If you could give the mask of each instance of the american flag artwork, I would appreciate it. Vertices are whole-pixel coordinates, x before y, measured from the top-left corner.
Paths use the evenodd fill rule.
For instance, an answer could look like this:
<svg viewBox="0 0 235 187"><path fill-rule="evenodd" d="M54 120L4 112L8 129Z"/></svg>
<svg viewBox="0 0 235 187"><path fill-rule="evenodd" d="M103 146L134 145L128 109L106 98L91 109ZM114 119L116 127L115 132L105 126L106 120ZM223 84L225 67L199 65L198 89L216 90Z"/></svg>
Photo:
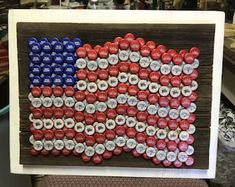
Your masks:
<svg viewBox="0 0 235 187"><path fill-rule="evenodd" d="M31 134L29 140L31 144L30 154L34 156L40 155L49 156L69 156L74 155L86 162L92 162L99 165L106 160L122 154L132 154L133 158L140 157L156 165L160 164L164 167L172 166L178 168L184 166L189 167L194 164L194 139L196 115L195 116L198 84L197 82L200 50L193 46L189 49L184 49L177 51L155 41L148 41L131 33L127 33L123 36L111 39L102 45L92 46L79 38L51 38L38 38L32 37L28 39L29 57L29 93L28 97L30 104L29 126Z"/></svg>

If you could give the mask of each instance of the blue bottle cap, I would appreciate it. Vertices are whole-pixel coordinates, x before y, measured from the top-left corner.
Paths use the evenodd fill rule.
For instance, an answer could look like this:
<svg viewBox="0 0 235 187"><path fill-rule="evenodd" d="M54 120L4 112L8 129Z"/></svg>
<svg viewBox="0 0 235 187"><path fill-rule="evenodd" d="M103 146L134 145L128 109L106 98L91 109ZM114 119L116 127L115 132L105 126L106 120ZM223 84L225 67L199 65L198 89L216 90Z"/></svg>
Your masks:
<svg viewBox="0 0 235 187"><path fill-rule="evenodd" d="M52 49L52 47L50 43L48 42L46 42L42 44L42 51L46 53L50 53Z"/></svg>
<svg viewBox="0 0 235 187"><path fill-rule="evenodd" d="M65 48L67 52L74 53L76 49L75 46L76 45L72 42L68 42L65 46Z"/></svg>
<svg viewBox="0 0 235 187"><path fill-rule="evenodd" d="M64 73L68 75L74 75L75 71L75 67L73 65L69 64L67 65L66 65L64 69Z"/></svg>
<svg viewBox="0 0 235 187"><path fill-rule="evenodd" d="M34 37L30 37L28 40L28 44L30 47L33 43L38 42L36 38Z"/></svg>
<svg viewBox="0 0 235 187"><path fill-rule="evenodd" d="M54 55L53 62L56 64L62 64L64 61L64 56L61 54L58 53Z"/></svg>
<svg viewBox="0 0 235 187"><path fill-rule="evenodd" d="M29 76L28 76L30 81L32 81L34 77L34 74L30 73Z"/></svg>
<svg viewBox="0 0 235 187"><path fill-rule="evenodd" d="M67 37L63 37L65 38L61 38L63 39L61 40L64 46L71 40Z"/></svg>
<svg viewBox="0 0 235 187"><path fill-rule="evenodd" d="M30 61L29 61L28 65L29 69L35 65L35 64Z"/></svg>
<svg viewBox="0 0 235 187"><path fill-rule="evenodd" d="M54 38L51 38L50 42L52 46L57 42L59 42L59 39L56 37L52 37Z"/></svg>
<svg viewBox="0 0 235 187"><path fill-rule="evenodd" d="M74 77L70 75L68 77L67 75L64 79L64 84L69 86L73 86L75 83Z"/></svg>
<svg viewBox="0 0 235 187"><path fill-rule="evenodd" d="M54 45L54 51L60 53L64 52L63 51L63 44L60 42L56 42Z"/></svg>
<svg viewBox="0 0 235 187"><path fill-rule="evenodd" d="M35 53L40 53L41 51L41 45L38 43L36 42L32 44L31 45L30 47L32 52Z"/></svg>
<svg viewBox="0 0 235 187"><path fill-rule="evenodd" d="M41 56L38 54L33 54L31 57L31 62L33 62L35 64L40 64L41 62Z"/></svg>
<svg viewBox="0 0 235 187"><path fill-rule="evenodd" d="M43 85L47 86L51 86L53 82L51 77L50 76L47 76L43 77Z"/></svg>
<svg viewBox="0 0 235 187"><path fill-rule="evenodd" d="M60 76L58 75L54 77L53 80L54 85L58 86L62 86L63 84L63 78Z"/></svg>
<svg viewBox="0 0 235 187"><path fill-rule="evenodd" d="M32 57L34 53L31 51L28 53L28 55L31 60L31 56Z"/></svg>
<svg viewBox="0 0 235 187"><path fill-rule="evenodd" d="M35 86L41 86L42 82L42 80L39 76L35 76L31 79L31 83Z"/></svg>
<svg viewBox="0 0 235 187"><path fill-rule="evenodd" d="M42 57L42 62L46 64L51 64L52 62L52 58L50 54L44 54Z"/></svg>
<svg viewBox="0 0 235 187"><path fill-rule="evenodd" d="M53 51L51 53L52 58L54 58L54 57L57 53Z"/></svg>
<svg viewBox="0 0 235 187"><path fill-rule="evenodd" d="M45 44L43 43L48 42L48 39L45 37L41 37L39 40L40 45Z"/></svg>
<svg viewBox="0 0 235 187"><path fill-rule="evenodd" d="M44 65L42 69L43 74L46 75L51 75L52 73L52 67L49 65Z"/></svg>
<svg viewBox="0 0 235 187"><path fill-rule="evenodd" d="M60 65L55 65L53 68L53 73L57 75L62 75L63 73L63 67Z"/></svg>
<svg viewBox="0 0 235 187"><path fill-rule="evenodd" d="M73 41L77 49L78 48L82 46L82 40L79 38L75 38Z"/></svg>
<svg viewBox="0 0 235 187"><path fill-rule="evenodd" d="M65 61L69 64L74 64L76 60L76 58L74 54L70 53L69 53L65 55Z"/></svg>
<svg viewBox="0 0 235 187"><path fill-rule="evenodd" d="M32 74L36 75L40 75L41 73L41 69L40 65L35 65L31 67L30 70L32 73Z"/></svg>

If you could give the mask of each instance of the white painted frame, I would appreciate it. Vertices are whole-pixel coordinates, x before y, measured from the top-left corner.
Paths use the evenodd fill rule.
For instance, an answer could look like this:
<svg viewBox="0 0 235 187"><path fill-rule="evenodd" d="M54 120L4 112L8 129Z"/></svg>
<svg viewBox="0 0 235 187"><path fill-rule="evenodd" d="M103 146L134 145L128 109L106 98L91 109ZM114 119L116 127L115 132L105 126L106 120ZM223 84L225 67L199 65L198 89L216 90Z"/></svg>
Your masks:
<svg viewBox="0 0 235 187"><path fill-rule="evenodd" d="M216 165L217 145L218 129L219 109L221 85L223 46L224 32L224 12L208 11L143 11L109 10L24 10L9 10L9 49L10 71L10 156L11 172L21 174L45 174L68 175L84 175L107 176L151 177L178 178L215 178ZM18 70L17 47L17 33L16 28L18 22L45 22L68 23L127 23L180 24L215 24L214 54L213 59L212 99L211 112L211 125L209 155L209 169L188 169L142 168L120 167L101 167L79 166L56 166L34 165L28 166L19 164L20 153L19 130L20 113L19 112L19 97Z"/></svg>

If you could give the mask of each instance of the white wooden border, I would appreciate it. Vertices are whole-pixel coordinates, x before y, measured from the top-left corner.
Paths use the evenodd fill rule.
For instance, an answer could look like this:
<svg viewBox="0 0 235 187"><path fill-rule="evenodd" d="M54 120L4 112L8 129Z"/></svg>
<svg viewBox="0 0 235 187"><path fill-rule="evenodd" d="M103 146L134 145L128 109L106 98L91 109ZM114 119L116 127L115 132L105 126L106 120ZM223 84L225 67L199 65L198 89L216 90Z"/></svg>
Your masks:
<svg viewBox="0 0 235 187"><path fill-rule="evenodd" d="M46 174L69 175L85 175L108 176L119 176L142 177L187 178L214 178L216 169L216 159L217 147L218 127L219 109L221 85L222 63L224 28L224 12L209 11L211 12L203 11L145 11L99 10L15 10L9 10L9 49L10 71L10 157L11 171L12 173L27 174ZM19 164L19 152L20 148L19 135L19 97L18 70L17 47L17 41L16 24L19 22L45 22L78 23L141 23L188 24L216 24L215 31L213 67L211 119L211 130L209 154L209 169L205 170L199 169L175 169L153 168L107 167L66 166L41 166L43 165L26 166Z"/></svg>

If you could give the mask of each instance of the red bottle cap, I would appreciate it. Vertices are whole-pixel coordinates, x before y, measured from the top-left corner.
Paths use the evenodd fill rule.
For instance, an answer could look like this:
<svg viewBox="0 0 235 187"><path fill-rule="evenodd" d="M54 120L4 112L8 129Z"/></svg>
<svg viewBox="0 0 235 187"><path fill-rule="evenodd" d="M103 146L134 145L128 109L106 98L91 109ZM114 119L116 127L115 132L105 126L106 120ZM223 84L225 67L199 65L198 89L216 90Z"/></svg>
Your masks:
<svg viewBox="0 0 235 187"><path fill-rule="evenodd" d="M153 60L159 60L161 58L161 54L162 54L160 50L158 49L153 49L151 52L151 56Z"/></svg>
<svg viewBox="0 0 235 187"><path fill-rule="evenodd" d="M163 45L158 45L157 48L161 53L165 53L166 51L166 47Z"/></svg>
<svg viewBox="0 0 235 187"><path fill-rule="evenodd" d="M108 109L106 113L107 114L107 118L112 119L114 119L117 115L116 110L112 109Z"/></svg>
<svg viewBox="0 0 235 187"><path fill-rule="evenodd" d="M127 72L129 68L130 62L119 62L118 66L119 70L119 71L123 72Z"/></svg>
<svg viewBox="0 0 235 187"><path fill-rule="evenodd" d="M161 75L160 72L151 72L149 75L149 77L150 81L155 82L157 82L159 79Z"/></svg>
<svg viewBox="0 0 235 187"><path fill-rule="evenodd" d="M160 97L159 100L159 105L163 107L165 107L169 105L169 101L167 97Z"/></svg>
<svg viewBox="0 0 235 187"><path fill-rule="evenodd" d="M152 50L156 47L156 43L153 41L149 41L145 44Z"/></svg>
<svg viewBox="0 0 235 187"><path fill-rule="evenodd" d="M190 156L189 156L186 162L184 163L188 166L192 166L194 163L194 158Z"/></svg>
<svg viewBox="0 0 235 187"><path fill-rule="evenodd" d="M183 60L183 58L181 54L175 54L173 57L173 62L175 65L179 65L182 64Z"/></svg>
<svg viewBox="0 0 235 187"><path fill-rule="evenodd" d="M108 100L108 96L107 96L106 92L102 91L98 91L96 95L98 100L102 102L106 102Z"/></svg>
<svg viewBox="0 0 235 187"><path fill-rule="evenodd" d="M60 108L57 108L53 109L53 110L55 118L62 118L64 114L64 110ZM47 115L49 110L48 111L49 108L45 109L47 110L46 116ZM45 114L44 115L45 117ZM50 117L49 116L49 118L50 118Z"/></svg>
<svg viewBox="0 0 235 187"><path fill-rule="evenodd" d="M124 38L120 37L117 37L114 39L114 43L115 43L119 44L120 40Z"/></svg>
<svg viewBox="0 0 235 187"><path fill-rule="evenodd" d="M31 91L32 95L32 96L37 97L41 96L41 88L37 86L34 86Z"/></svg>
<svg viewBox="0 0 235 187"><path fill-rule="evenodd" d="M167 147L169 151L175 151L177 148L177 143L174 141L171 141L167 142Z"/></svg>
<svg viewBox="0 0 235 187"><path fill-rule="evenodd" d="M132 155L135 157L140 157L142 155L139 153L134 149L133 151L132 149Z"/></svg>
<svg viewBox="0 0 235 187"><path fill-rule="evenodd" d="M104 143L106 138L105 139L105 135L100 133L96 133L94 136L97 143L99 144L103 144Z"/></svg>
<svg viewBox="0 0 235 187"><path fill-rule="evenodd" d="M139 143L141 143L145 142L147 137L145 133L140 133L142 132L138 133L137 132L136 139Z"/></svg>
<svg viewBox="0 0 235 187"><path fill-rule="evenodd" d="M54 148L54 149L51 150L51 154L52 156L56 156L60 155L60 151Z"/></svg>
<svg viewBox="0 0 235 187"><path fill-rule="evenodd" d="M91 82L95 82L97 80L98 74L95 72L89 72L87 75L88 80Z"/></svg>
<svg viewBox="0 0 235 187"><path fill-rule="evenodd" d="M115 131L118 136L123 136L125 134L126 130L127 129L123 126L116 126Z"/></svg>
<svg viewBox="0 0 235 187"><path fill-rule="evenodd" d="M157 141L155 137L147 137L146 144L150 147L152 147L156 145L156 141Z"/></svg>
<svg viewBox="0 0 235 187"><path fill-rule="evenodd" d="M155 157L154 157L151 159L154 164L157 165L161 163L162 162Z"/></svg>
<svg viewBox="0 0 235 187"><path fill-rule="evenodd" d="M188 148L188 144L186 142L182 141L178 143L178 146L179 150L185 152Z"/></svg>
<svg viewBox="0 0 235 187"><path fill-rule="evenodd" d="M182 97L181 101L181 105L186 108L188 108L191 104L191 100L187 97Z"/></svg>
<svg viewBox="0 0 235 187"><path fill-rule="evenodd" d="M182 166L182 162L178 161L180 160L175 160L173 163L174 167L179 168Z"/></svg>
<svg viewBox="0 0 235 187"><path fill-rule="evenodd" d="M128 107L127 112L130 117L132 117L136 116L136 115L138 111L135 107Z"/></svg>
<svg viewBox="0 0 235 187"><path fill-rule="evenodd" d="M130 42L131 41L135 39L135 38L134 34L130 33L126 33L128 34L125 34L124 38L128 41Z"/></svg>
<svg viewBox="0 0 235 187"><path fill-rule="evenodd" d="M96 60L97 58L97 54L96 50L92 49L90 49L89 51L88 49L87 55L89 60Z"/></svg>
<svg viewBox="0 0 235 187"><path fill-rule="evenodd" d="M109 66L108 69L109 75L112 76L117 76L119 72L118 67L116 66Z"/></svg>
<svg viewBox="0 0 235 187"><path fill-rule="evenodd" d="M105 113L97 112L96 113L96 118L98 122L105 122L106 118L106 117Z"/></svg>
<svg viewBox="0 0 235 187"><path fill-rule="evenodd" d="M124 39L122 39L119 41L119 45L120 49L124 50L128 49L129 45L129 44L128 40Z"/></svg>
<svg viewBox="0 0 235 187"><path fill-rule="evenodd" d="M171 85L175 87L179 87L181 83L181 78L178 76L174 76L169 80L171 81Z"/></svg>
<svg viewBox="0 0 235 187"><path fill-rule="evenodd" d="M174 130L176 130L178 128L178 124L177 120L174 120L172 119L168 121L168 125L169 129Z"/></svg>
<svg viewBox="0 0 235 187"><path fill-rule="evenodd" d="M180 106L180 101L177 99L174 98L170 100L170 104L171 108L176 109Z"/></svg>
<svg viewBox="0 0 235 187"><path fill-rule="evenodd" d="M112 158L112 152L111 151L107 151L107 150L103 153L102 157L103 155L103 158L107 160Z"/></svg>
<svg viewBox="0 0 235 187"><path fill-rule="evenodd" d="M127 132L126 133L129 138L134 138L135 137L137 132L136 133L136 129L132 128L127 128Z"/></svg>
<svg viewBox="0 0 235 187"><path fill-rule="evenodd" d="M118 96L118 92L117 88L108 88L108 96L111 98L116 98Z"/></svg>
<svg viewBox="0 0 235 187"><path fill-rule="evenodd" d="M182 83L186 86L187 86L191 85L192 81L192 78L188 75L184 75L182 78Z"/></svg>
<svg viewBox="0 0 235 187"><path fill-rule="evenodd" d="M121 104L119 105L118 105L116 109L117 113L121 115L125 114L127 110L127 106L122 104Z"/></svg>
<svg viewBox="0 0 235 187"><path fill-rule="evenodd" d="M137 97L138 99L142 101L147 100L148 96L149 96L149 92L147 91L139 91Z"/></svg>
<svg viewBox="0 0 235 187"><path fill-rule="evenodd" d="M63 139L64 138L64 134L65 134L63 130L59 129L55 129L57 130L54 130L54 137L57 139Z"/></svg>
<svg viewBox="0 0 235 187"><path fill-rule="evenodd" d="M85 123L88 125L92 125L95 121L95 116L88 114L86 114L85 117Z"/></svg>
<svg viewBox="0 0 235 187"><path fill-rule="evenodd" d="M52 94L52 88L48 86L46 86L42 88L42 92L45 97L50 97Z"/></svg>
<svg viewBox="0 0 235 187"><path fill-rule="evenodd" d="M198 72L195 68L192 73L190 75L191 79L195 80L195 78L196 80L198 76Z"/></svg>
<svg viewBox="0 0 235 187"><path fill-rule="evenodd" d="M65 132L65 136L69 139L73 139L74 138L76 133L75 133L74 129L66 129Z"/></svg>
<svg viewBox="0 0 235 187"><path fill-rule="evenodd" d="M109 46L109 51L111 54L115 54L118 53L118 48L119 50L118 45L117 43L111 43Z"/></svg>
<svg viewBox="0 0 235 187"><path fill-rule="evenodd" d="M184 56L188 51L184 50L180 50L179 53L183 58Z"/></svg>
<svg viewBox="0 0 235 187"><path fill-rule="evenodd" d="M161 57L161 61L165 64L169 64L171 62L172 56L168 53L163 53Z"/></svg>
<svg viewBox="0 0 235 187"><path fill-rule="evenodd" d="M77 78L81 80L82 80L86 79L87 75L87 74L86 70L82 69L81 69L77 71L76 74Z"/></svg>
<svg viewBox="0 0 235 187"><path fill-rule="evenodd" d="M189 137L186 142L190 145L194 143L195 140L194 135L193 137L190 133L189 136Z"/></svg>
<svg viewBox="0 0 235 187"><path fill-rule="evenodd" d="M171 57L175 56L177 52L175 51L177 50L171 49L170 49L166 52L168 53L172 56Z"/></svg>
<svg viewBox="0 0 235 187"><path fill-rule="evenodd" d="M93 146L95 144L95 140L94 136L86 136L85 141L87 146Z"/></svg>
<svg viewBox="0 0 235 187"><path fill-rule="evenodd" d="M163 160L162 165L165 167L169 167L171 164L171 162L167 160Z"/></svg>
<svg viewBox="0 0 235 187"><path fill-rule="evenodd" d="M140 43L141 46L145 45L145 40L144 39L139 37L140 38L135 39Z"/></svg>
<svg viewBox="0 0 235 187"><path fill-rule="evenodd" d="M76 112L74 116L74 117L78 123L79 122L80 122L84 120L84 116L83 112Z"/></svg>
<svg viewBox="0 0 235 187"><path fill-rule="evenodd" d="M134 40L130 41L130 49L133 51L138 51L140 48L140 44L137 40Z"/></svg>
<svg viewBox="0 0 235 187"><path fill-rule="evenodd" d="M82 133L76 133L75 138L75 140L79 143L83 143L84 142L86 138L84 134Z"/></svg>
<svg viewBox="0 0 235 187"><path fill-rule="evenodd" d="M117 156L122 154L123 150L121 147L117 147L113 150L113 154Z"/></svg>
<svg viewBox="0 0 235 187"><path fill-rule="evenodd" d="M156 104L158 100L158 95L156 94L149 94L147 100L148 98L148 102L151 104Z"/></svg>
<svg viewBox="0 0 235 187"><path fill-rule="evenodd" d="M148 113L146 112L138 112L137 115L137 120L139 120L141 122L145 121L147 119L148 115Z"/></svg>
<svg viewBox="0 0 235 187"><path fill-rule="evenodd" d="M168 86L170 82L170 77L166 75L164 75L160 77L160 84L163 86Z"/></svg>
<svg viewBox="0 0 235 187"><path fill-rule="evenodd" d="M141 79L147 79L149 77L150 71L147 69L141 69L138 74Z"/></svg>
<svg viewBox="0 0 235 187"><path fill-rule="evenodd" d="M52 140L54 137L54 131L50 130L46 129L48 130L43 130L44 136L45 139L48 140Z"/></svg>
<svg viewBox="0 0 235 187"><path fill-rule="evenodd" d="M86 95L86 99L87 103L91 104L92 103L96 102L96 95L92 93L87 93Z"/></svg>
<svg viewBox="0 0 235 187"><path fill-rule="evenodd" d="M138 92L139 90L137 86L133 85L129 86L128 87L128 92L130 96L135 96Z"/></svg>
<svg viewBox="0 0 235 187"><path fill-rule="evenodd" d="M99 50L98 55L102 58L107 58L109 54L108 49L104 47L101 47Z"/></svg>
<svg viewBox="0 0 235 187"><path fill-rule="evenodd" d="M116 134L114 130L106 130L105 135L108 141L109 140L113 140L116 136Z"/></svg>
<svg viewBox="0 0 235 187"><path fill-rule="evenodd" d="M97 165L101 163L102 161L102 156L97 154L94 154L92 158L93 163Z"/></svg>
<svg viewBox="0 0 235 187"><path fill-rule="evenodd" d="M191 124L195 122L196 118L195 114L191 113L190 114L188 120L189 123Z"/></svg>
<svg viewBox="0 0 235 187"><path fill-rule="evenodd" d="M129 67L130 72L134 74L138 73L138 72L140 68L139 64L135 63L131 63Z"/></svg>
<svg viewBox="0 0 235 187"><path fill-rule="evenodd" d="M105 42L104 47L108 49L111 43L112 42L107 41L109 42Z"/></svg>
<svg viewBox="0 0 235 187"><path fill-rule="evenodd" d="M194 59L195 59L193 55L190 53L186 53L184 56L184 61L189 64L193 63Z"/></svg>
<svg viewBox="0 0 235 187"><path fill-rule="evenodd" d="M196 92L192 92L192 93L189 97L189 98L191 101L192 102L196 101L198 96Z"/></svg>
<svg viewBox="0 0 235 187"><path fill-rule="evenodd" d="M124 94L127 92L128 86L127 84L123 83L119 83L118 86L118 92Z"/></svg>
<svg viewBox="0 0 235 187"><path fill-rule="evenodd" d="M145 46L142 46L140 50L140 54L144 57L146 57L150 55L151 50L147 45L143 45Z"/></svg>
<svg viewBox="0 0 235 187"><path fill-rule="evenodd" d="M79 47L76 51L77 56L80 58L82 58L86 57L87 52L85 48L86 47Z"/></svg>
<svg viewBox="0 0 235 187"><path fill-rule="evenodd" d="M147 120L148 125L151 125L152 126L157 124L158 118L156 115L148 115Z"/></svg>
<svg viewBox="0 0 235 187"><path fill-rule="evenodd" d="M45 149L44 149L40 151L42 152L41 153L43 156L47 156L49 153L50 152Z"/></svg>
<svg viewBox="0 0 235 187"><path fill-rule="evenodd" d="M89 157L84 153L81 155L81 157L84 163L85 162L86 163L90 161L92 159Z"/></svg>
<svg viewBox="0 0 235 187"><path fill-rule="evenodd" d="M94 48L94 50L98 53L101 47L100 45L96 45Z"/></svg>
<svg viewBox="0 0 235 187"><path fill-rule="evenodd" d="M196 47L192 47L190 50L190 52L196 59L200 54L200 49Z"/></svg>
<svg viewBox="0 0 235 187"><path fill-rule="evenodd" d="M83 101L84 100L86 96L84 92L82 91L76 91L75 95L75 99L78 101Z"/></svg>
<svg viewBox="0 0 235 187"><path fill-rule="evenodd" d="M33 108L31 111L33 115L33 117L37 119L42 117L43 112L42 111L40 108ZM53 113L52 112L52 114L53 114Z"/></svg>
<svg viewBox="0 0 235 187"><path fill-rule="evenodd" d="M163 140L158 140L156 145L158 149L163 150L161 149L165 149L166 145L166 142Z"/></svg>
<svg viewBox="0 0 235 187"><path fill-rule="evenodd" d="M107 70L99 70L99 71L98 75L99 79L103 80L107 80L109 76L109 75Z"/></svg>
<svg viewBox="0 0 235 187"><path fill-rule="evenodd" d="M168 127L167 126L167 120L164 118L159 118L158 121L158 127L163 129L164 128Z"/></svg>
<svg viewBox="0 0 235 187"><path fill-rule="evenodd" d="M73 87L71 86L67 86L65 89L65 95L68 97L72 97L73 96L75 92Z"/></svg>
<svg viewBox="0 0 235 187"><path fill-rule="evenodd" d="M44 135L42 131L40 130L34 129L36 130L33 130L31 131L35 140L42 140Z"/></svg>

